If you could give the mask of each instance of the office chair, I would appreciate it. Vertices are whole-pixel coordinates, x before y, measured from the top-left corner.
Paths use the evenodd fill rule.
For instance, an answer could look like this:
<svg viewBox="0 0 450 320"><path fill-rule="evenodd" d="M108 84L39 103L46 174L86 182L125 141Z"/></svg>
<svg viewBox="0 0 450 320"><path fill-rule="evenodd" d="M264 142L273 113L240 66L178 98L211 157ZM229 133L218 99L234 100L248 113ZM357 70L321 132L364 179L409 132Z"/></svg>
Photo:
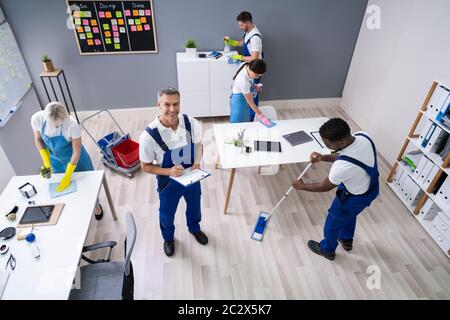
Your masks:
<svg viewBox="0 0 450 320"><path fill-rule="evenodd" d="M110 261L112 250L118 243L114 241L103 242L83 247L83 253L89 252L103 248L110 248L107 259L91 260L82 254L82 259L90 263L80 268L81 276L81 289L73 289L70 294L69 300L134 300L134 280L133 269L131 261L131 256L136 239L137 233L135 221L130 211L126 215L127 235L125 242L125 257L124 261Z"/></svg>

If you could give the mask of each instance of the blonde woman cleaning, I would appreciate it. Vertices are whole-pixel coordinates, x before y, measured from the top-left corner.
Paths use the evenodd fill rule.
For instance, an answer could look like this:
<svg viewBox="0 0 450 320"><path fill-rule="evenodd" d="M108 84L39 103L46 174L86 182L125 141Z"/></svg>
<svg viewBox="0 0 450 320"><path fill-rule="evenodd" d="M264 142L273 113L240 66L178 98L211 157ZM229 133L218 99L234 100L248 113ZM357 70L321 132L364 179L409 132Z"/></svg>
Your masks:
<svg viewBox="0 0 450 320"><path fill-rule="evenodd" d="M57 189L59 193L69 188L71 182L71 178L74 171L93 171L94 169L91 159L81 142L81 130L76 120L69 115L63 104L56 102L50 102L44 110L36 112L31 119L31 124L34 134L35 145L40 154L43 161L43 165L42 169L47 169L54 173L65 173ZM100 204L98 204L95 211L95 219L100 220L103 216L103 211Z"/></svg>

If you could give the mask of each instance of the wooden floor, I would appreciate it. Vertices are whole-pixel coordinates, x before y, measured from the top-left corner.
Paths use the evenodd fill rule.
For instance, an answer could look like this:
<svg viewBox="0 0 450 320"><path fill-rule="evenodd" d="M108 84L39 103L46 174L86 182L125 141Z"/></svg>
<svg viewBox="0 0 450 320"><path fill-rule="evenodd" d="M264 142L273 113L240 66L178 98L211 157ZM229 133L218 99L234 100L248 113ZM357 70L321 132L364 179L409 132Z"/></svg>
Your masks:
<svg viewBox="0 0 450 320"><path fill-rule="evenodd" d="M105 209L105 218L99 222L93 219L86 244L100 241L115 240L121 242L114 253L114 259L122 260L125 223L124 214L129 210L133 212L138 227L138 236L132 260L135 267L135 299L450 299L450 261L385 184L389 168L385 161L380 161L381 196L359 217L353 251L349 253L338 247L336 259L332 262L311 253L305 243L311 239L318 240L322 239L322 227L334 192L316 194L294 191L271 221L263 243L249 239L260 210L270 210L305 165L285 165L283 170L275 175L257 175L257 168L237 169L228 216L222 213L229 172L225 170L214 170L212 165L216 157L211 128L214 123L226 122L226 118L202 119L205 148L205 161L213 172L212 176L202 182L202 228L210 238L208 246L200 246L186 229L185 203L181 200L176 217L176 254L171 259L164 255L158 215L159 202L156 191L155 177L140 172L131 180L106 168L107 177L119 216L119 222L112 221L103 190L100 199ZM280 108L279 119L318 117L340 117L350 120L340 107L308 108ZM154 110L143 113L130 111L118 114L117 120L135 140L155 115ZM88 123L88 128L97 138L113 130L112 123L102 116ZM83 142L90 154L97 169L104 169L99 151L83 132ZM319 181L327 175L329 164L317 164L306 176L306 181ZM380 289L369 290L367 284L370 268L380 268ZM353 130L359 129L350 121Z"/></svg>

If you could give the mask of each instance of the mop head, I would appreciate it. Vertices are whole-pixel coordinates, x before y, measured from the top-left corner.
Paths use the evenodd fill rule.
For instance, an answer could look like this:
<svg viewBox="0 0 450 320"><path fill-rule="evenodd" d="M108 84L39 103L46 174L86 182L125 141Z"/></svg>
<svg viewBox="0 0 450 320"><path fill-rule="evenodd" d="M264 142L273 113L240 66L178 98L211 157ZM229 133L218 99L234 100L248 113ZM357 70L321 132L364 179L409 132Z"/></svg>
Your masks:
<svg viewBox="0 0 450 320"><path fill-rule="evenodd" d="M260 212L259 216L257 221L253 232L251 238L258 241L262 241L269 221L269 219L265 220L269 215L268 213L264 212Z"/></svg>

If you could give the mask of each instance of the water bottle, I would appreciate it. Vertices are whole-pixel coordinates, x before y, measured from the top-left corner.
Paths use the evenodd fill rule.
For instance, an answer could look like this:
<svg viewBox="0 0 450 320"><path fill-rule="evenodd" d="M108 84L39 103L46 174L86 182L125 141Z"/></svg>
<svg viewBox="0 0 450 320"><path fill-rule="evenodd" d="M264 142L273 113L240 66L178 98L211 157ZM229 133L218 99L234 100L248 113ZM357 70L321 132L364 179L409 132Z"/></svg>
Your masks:
<svg viewBox="0 0 450 320"><path fill-rule="evenodd" d="M40 254L38 246L37 246L35 241L36 237L34 233L31 233L26 236L26 240L29 245L31 248L33 257L35 258L39 258L40 256Z"/></svg>
<svg viewBox="0 0 450 320"><path fill-rule="evenodd" d="M225 44L224 51L224 53L229 53L230 51L230 45L229 44Z"/></svg>

